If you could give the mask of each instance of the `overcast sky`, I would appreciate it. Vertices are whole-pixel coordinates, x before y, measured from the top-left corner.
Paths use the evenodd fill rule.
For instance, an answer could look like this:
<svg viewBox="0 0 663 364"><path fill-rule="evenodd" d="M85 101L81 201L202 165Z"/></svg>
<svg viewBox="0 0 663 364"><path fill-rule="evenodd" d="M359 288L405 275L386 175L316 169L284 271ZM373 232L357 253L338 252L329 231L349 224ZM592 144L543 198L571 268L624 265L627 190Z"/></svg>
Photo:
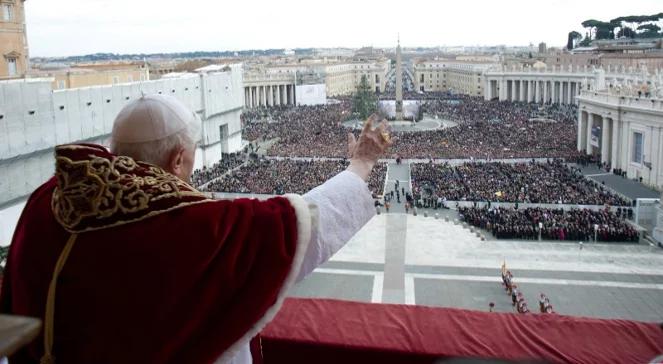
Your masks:
<svg viewBox="0 0 663 364"><path fill-rule="evenodd" d="M332 0L328 1L306 0L65 0L27 0L25 4L31 56L65 56L100 52L141 53L311 47L359 47L369 45L380 47L394 46L399 32L403 46L476 45L526 45L543 41L550 46L564 46L568 31L576 30L584 34L580 22L590 18L606 20L625 15L648 15L663 11L663 0L622 0L618 1L562 0L537 1L525 0L440 0L398 1Z"/></svg>

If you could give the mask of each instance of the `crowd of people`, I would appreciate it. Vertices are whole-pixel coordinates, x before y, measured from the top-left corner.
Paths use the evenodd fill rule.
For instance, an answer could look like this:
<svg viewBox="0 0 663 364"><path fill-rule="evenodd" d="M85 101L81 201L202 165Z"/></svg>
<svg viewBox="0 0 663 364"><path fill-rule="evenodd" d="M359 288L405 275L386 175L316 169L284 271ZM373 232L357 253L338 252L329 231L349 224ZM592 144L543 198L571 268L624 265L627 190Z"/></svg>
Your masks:
<svg viewBox="0 0 663 364"><path fill-rule="evenodd" d="M273 159L262 158L251 160L239 168L208 184L204 191L213 192L271 194L281 195L287 193L304 194L347 168L349 161L340 159L336 160ZM369 189L375 194L382 194L383 190L386 171L386 164L377 164L373 170L369 180Z"/></svg>
<svg viewBox="0 0 663 364"><path fill-rule="evenodd" d="M546 240L592 241L617 242L637 242L639 238L638 232L621 217L607 209L598 210L582 209L573 209L569 210L538 208L514 209L496 207L491 208L459 207L460 219L469 224L489 231L498 239L514 239L535 240L539 238Z"/></svg>
<svg viewBox="0 0 663 364"><path fill-rule="evenodd" d="M191 177L191 182L194 187L200 187L212 180L221 176L230 170L235 168L244 163L246 155L245 153L238 152L236 153L222 153L222 157L220 161L216 163L210 168L204 167L201 169L195 169Z"/></svg>
<svg viewBox="0 0 663 364"><path fill-rule="evenodd" d="M279 139L277 143L270 148L269 155L287 157L333 157L342 158L347 156L347 136L348 130L342 126L342 122L350 116L350 104L347 100L336 104L310 106L286 107L271 109L264 109L243 114L243 120L244 124L243 137L249 140L263 140Z"/></svg>
<svg viewBox="0 0 663 364"><path fill-rule="evenodd" d="M399 139L391 151L405 158L489 158L567 157L576 155L576 128L573 121L577 112L575 106L555 105L543 105L494 101L486 101L478 97L455 95L452 99L446 96L422 101L422 107L425 113L458 122L458 127L416 132L393 132ZM269 151L269 155L296 157L343 157L347 156L346 143L348 129L341 124L352 117L350 100L342 99L338 103L325 105L273 108L247 112L243 115L244 135L249 140L279 139Z"/></svg>
<svg viewBox="0 0 663 364"><path fill-rule="evenodd" d="M575 169L569 168L562 160L556 159L541 163L532 161L528 163L480 162L465 163L457 166L446 164L411 164L412 184L415 196L423 195L428 196L432 195L435 200L441 198L451 201L480 201L542 203L551 204L608 205L623 206L630 205L629 201L607 190L601 185L586 178Z"/></svg>

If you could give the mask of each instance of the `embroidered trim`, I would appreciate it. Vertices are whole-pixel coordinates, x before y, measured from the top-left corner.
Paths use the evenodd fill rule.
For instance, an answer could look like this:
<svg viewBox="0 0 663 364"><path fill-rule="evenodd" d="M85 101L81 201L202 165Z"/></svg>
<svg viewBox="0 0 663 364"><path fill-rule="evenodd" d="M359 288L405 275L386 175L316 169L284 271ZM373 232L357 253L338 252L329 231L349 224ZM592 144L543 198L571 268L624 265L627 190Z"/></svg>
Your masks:
<svg viewBox="0 0 663 364"><path fill-rule="evenodd" d="M205 202L212 202L205 195L177 177L154 165L135 161L127 156L114 156L104 151L100 157L100 149L84 145L67 145L56 147L56 172L57 186L54 191L51 203L56 220L69 232L81 232L102 229L137 221L182 207Z"/></svg>

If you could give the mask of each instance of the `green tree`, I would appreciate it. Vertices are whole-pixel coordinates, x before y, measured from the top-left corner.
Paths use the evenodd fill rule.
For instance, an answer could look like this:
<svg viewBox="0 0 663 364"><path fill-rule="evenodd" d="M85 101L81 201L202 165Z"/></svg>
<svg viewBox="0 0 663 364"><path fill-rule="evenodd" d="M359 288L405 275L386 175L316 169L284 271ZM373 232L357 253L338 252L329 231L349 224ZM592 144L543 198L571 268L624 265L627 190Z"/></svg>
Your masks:
<svg viewBox="0 0 663 364"><path fill-rule="evenodd" d="M360 82L353 96L353 112L357 113L360 119L365 119L372 114L377 110L377 98L370 84L366 75L362 75Z"/></svg>
<svg viewBox="0 0 663 364"><path fill-rule="evenodd" d="M635 38L636 34L634 30L630 27L626 26L624 26L618 31L617 36L619 38L623 37L630 38Z"/></svg>
<svg viewBox="0 0 663 364"><path fill-rule="evenodd" d="M582 41L579 44L579 46L586 47L590 46L591 42L591 38L589 32L586 32L586 34Z"/></svg>
<svg viewBox="0 0 663 364"><path fill-rule="evenodd" d="M638 36L636 37L643 38L654 38L659 37L662 35L658 32L661 30L661 27L655 24L650 23L646 23L641 25L637 27L637 30L642 31L636 35Z"/></svg>
<svg viewBox="0 0 663 364"><path fill-rule="evenodd" d="M582 35L579 32L575 31L571 31L568 35L567 44L567 48L568 50L572 50L577 42L582 39Z"/></svg>
<svg viewBox="0 0 663 364"><path fill-rule="evenodd" d="M580 24L585 28L589 28L590 34L590 38L593 32L594 36L592 39L609 39L614 38L614 33L615 23L599 21L592 19L584 21Z"/></svg>

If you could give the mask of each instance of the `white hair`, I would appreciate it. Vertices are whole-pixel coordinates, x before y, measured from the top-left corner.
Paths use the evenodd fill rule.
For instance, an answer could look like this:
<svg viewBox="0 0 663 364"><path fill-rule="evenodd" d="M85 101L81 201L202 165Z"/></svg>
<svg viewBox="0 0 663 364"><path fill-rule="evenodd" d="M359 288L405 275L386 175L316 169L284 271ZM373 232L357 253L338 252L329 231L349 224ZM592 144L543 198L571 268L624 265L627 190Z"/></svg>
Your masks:
<svg viewBox="0 0 663 364"><path fill-rule="evenodd" d="M114 141L111 136L110 147L111 153L130 157L135 160L145 162L156 165L162 168L166 168L171 154L175 149L182 148L193 150L200 137L200 119L196 117L193 122L189 123L183 130L170 136L155 141L132 143L123 143Z"/></svg>

